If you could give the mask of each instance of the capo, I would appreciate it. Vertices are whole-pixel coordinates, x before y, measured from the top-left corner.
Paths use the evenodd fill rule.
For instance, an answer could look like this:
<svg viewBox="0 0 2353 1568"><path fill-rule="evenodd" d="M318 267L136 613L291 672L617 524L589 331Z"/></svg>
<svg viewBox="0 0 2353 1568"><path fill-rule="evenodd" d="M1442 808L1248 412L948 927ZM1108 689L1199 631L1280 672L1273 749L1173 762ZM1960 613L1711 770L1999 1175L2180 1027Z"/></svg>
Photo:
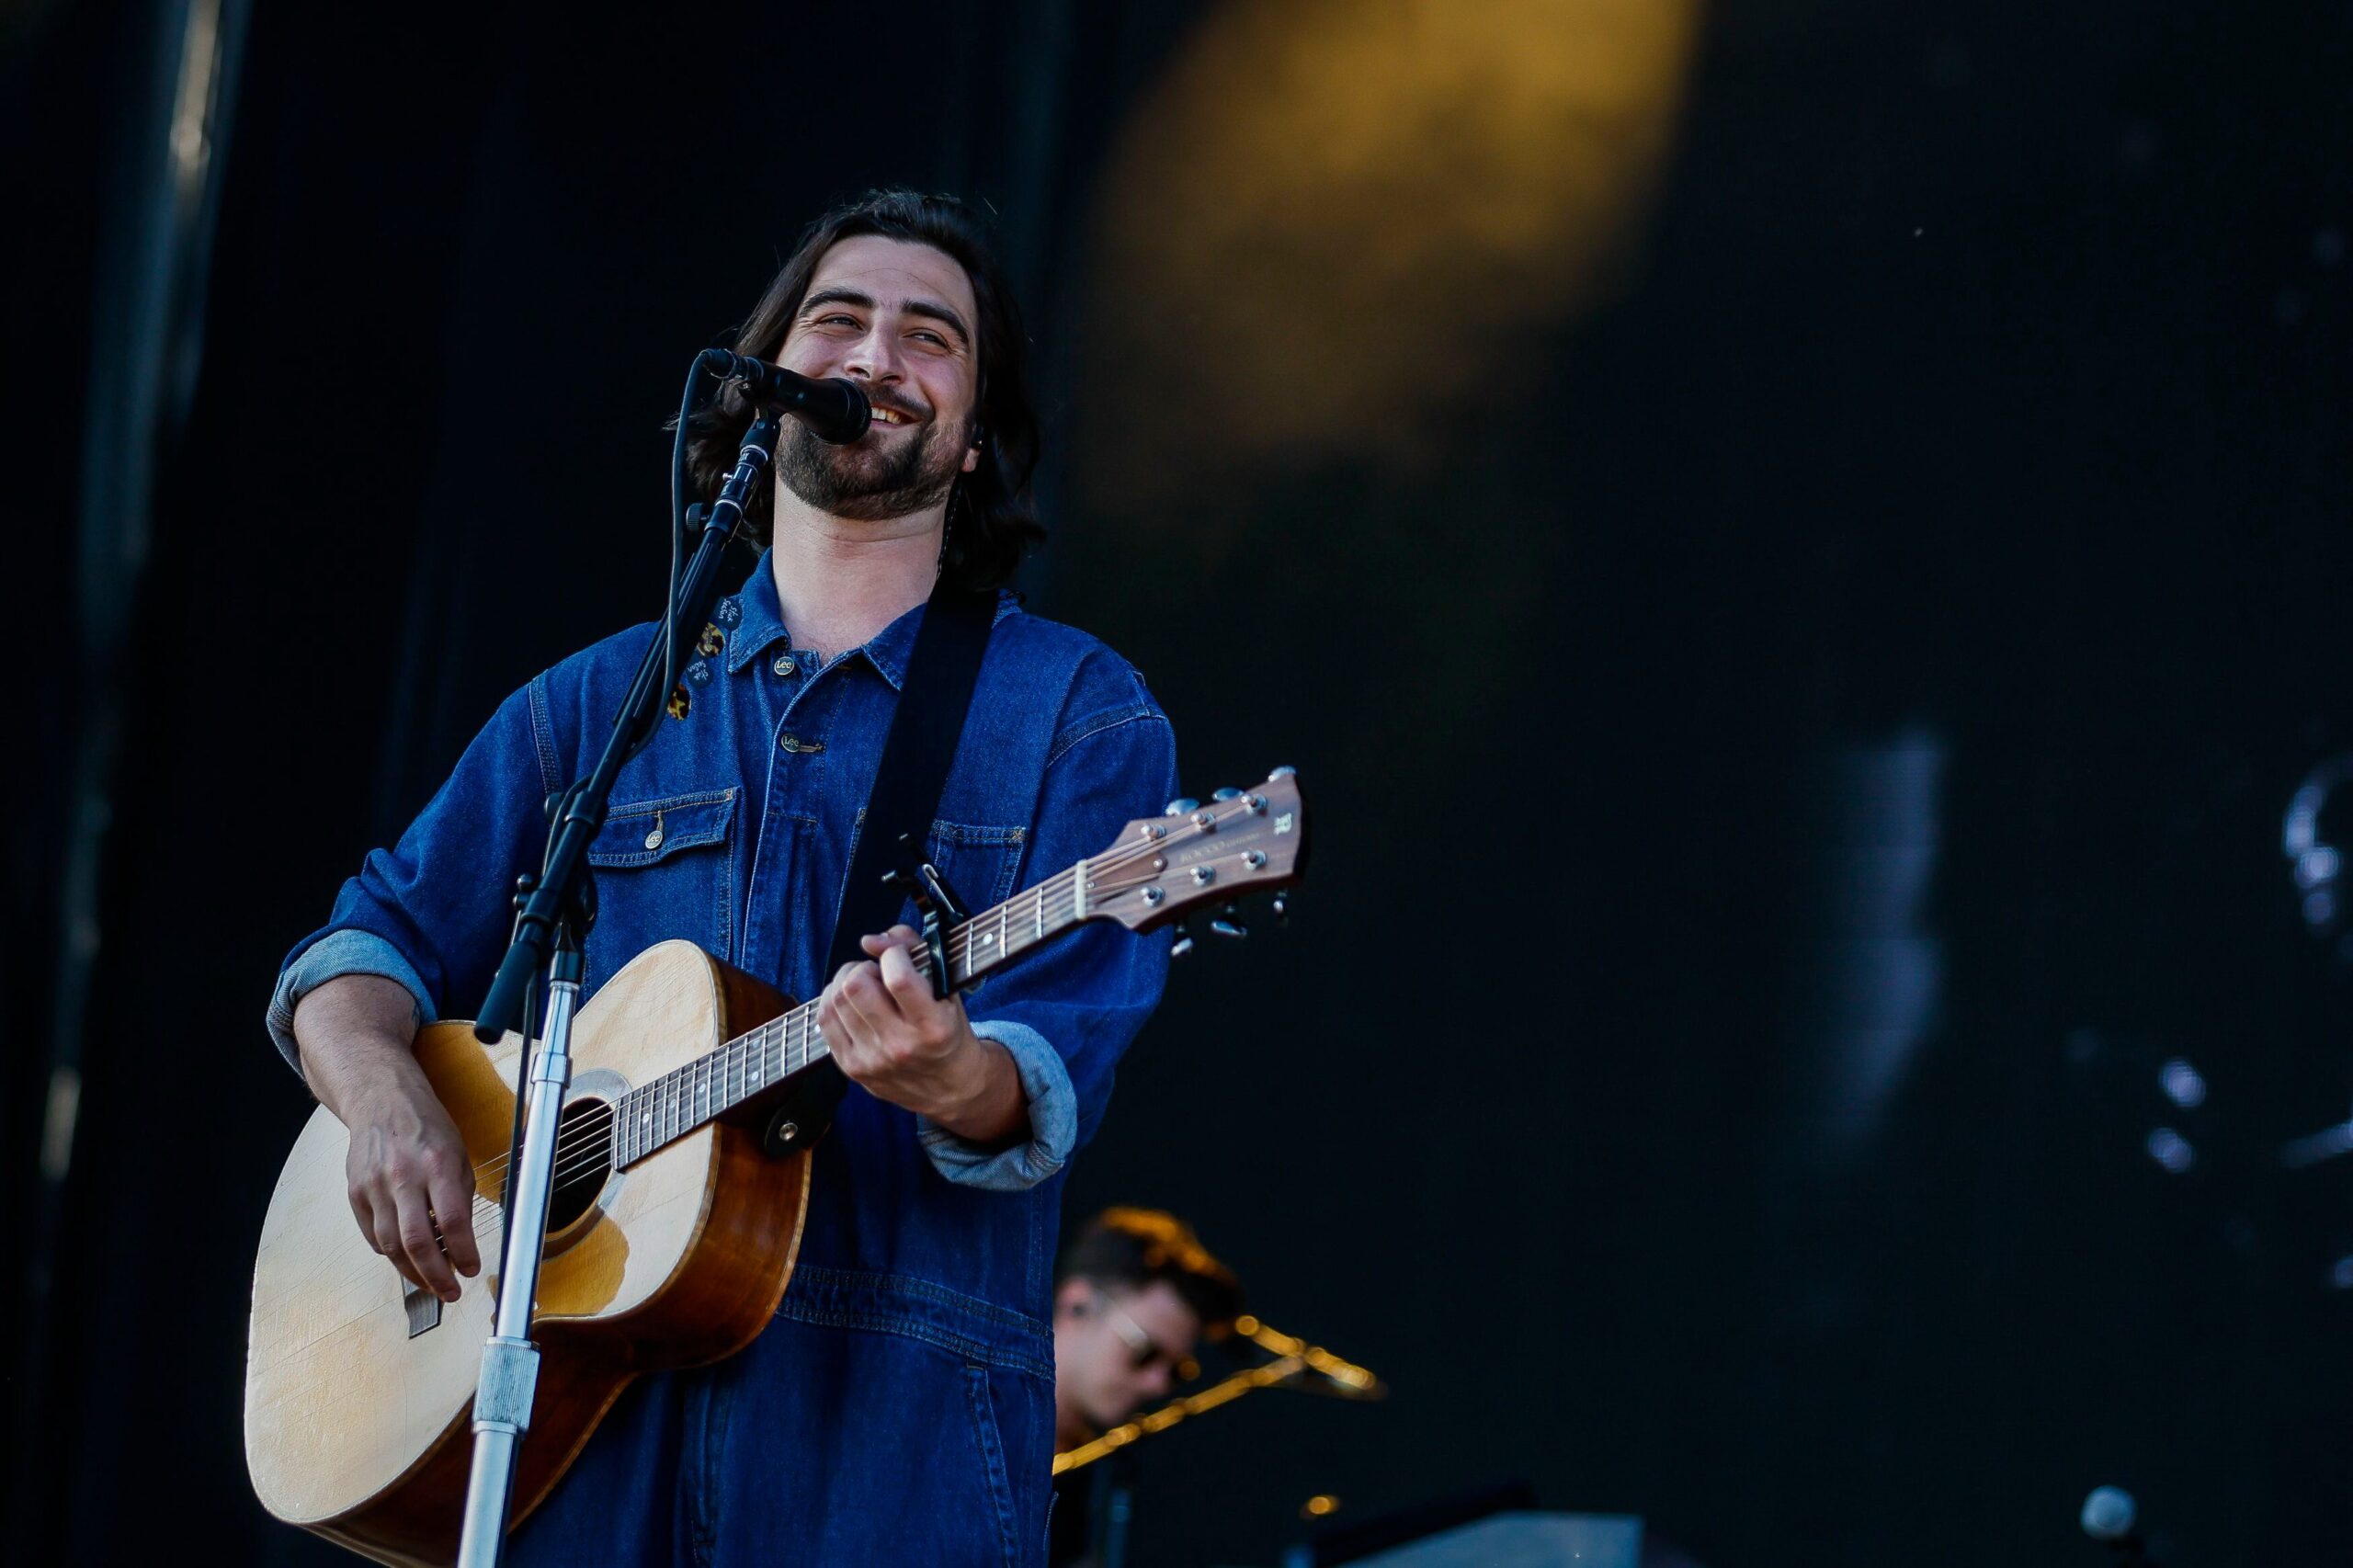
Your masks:
<svg viewBox="0 0 2353 1568"><path fill-rule="evenodd" d="M930 973L935 997L945 1001L955 992L946 946L948 930L969 917L968 911L934 865L923 858L915 836L907 834L900 839L901 865L883 876L884 884L899 888L915 906L923 921L922 937L930 960Z"/></svg>

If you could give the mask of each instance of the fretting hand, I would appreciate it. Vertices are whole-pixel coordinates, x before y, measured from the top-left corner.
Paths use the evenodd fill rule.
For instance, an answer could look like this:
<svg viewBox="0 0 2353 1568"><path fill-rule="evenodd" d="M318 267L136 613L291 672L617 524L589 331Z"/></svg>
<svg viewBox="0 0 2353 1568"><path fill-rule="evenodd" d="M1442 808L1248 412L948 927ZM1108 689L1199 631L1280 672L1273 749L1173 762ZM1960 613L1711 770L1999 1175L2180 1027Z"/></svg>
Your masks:
<svg viewBox="0 0 2353 1568"><path fill-rule="evenodd" d="M958 1136L983 1145L1008 1142L1027 1125L1027 1101L1011 1058L1003 1047L974 1033L960 997L939 999L910 957L921 936L901 924L885 934L860 938L870 960L847 964L832 979L819 1002L818 1021L833 1057L847 1076L880 1098L918 1113Z"/></svg>

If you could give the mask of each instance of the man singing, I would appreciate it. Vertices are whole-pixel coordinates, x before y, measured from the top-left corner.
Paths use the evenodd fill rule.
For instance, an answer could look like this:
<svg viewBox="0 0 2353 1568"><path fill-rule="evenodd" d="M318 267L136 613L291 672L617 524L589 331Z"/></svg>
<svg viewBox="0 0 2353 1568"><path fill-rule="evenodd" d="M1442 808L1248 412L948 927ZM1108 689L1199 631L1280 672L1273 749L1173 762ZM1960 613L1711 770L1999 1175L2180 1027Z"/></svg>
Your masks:
<svg viewBox="0 0 2353 1568"><path fill-rule="evenodd" d="M1042 1563L1056 1415L1049 1300L1063 1167L1101 1119L1118 1058L1158 1000L1165 948L1098 922L994 976L965 1003L937 1000L908 958L906 928L865 937L866 961L822 974L853 840L934 583L996 588L1040 530L1026 493L1038 446L1014 301L971 211L952 199L889 190L836 210L813 223L747 322L735 347L813 378L850 378L872 403L871 428L853 445L829 448L788 421L773 488L746 510L770 549L690 654L678 701L648 750L624 769L591 859L600 909L585 949L589 993L654 941L683 937L795 995L823 994L819 1023L851 1086L815 1156L808 1230L779 1312L747 1349L712 1367L636 1381L511 1544L516 1562ZM639 626L563 661L505 702L395 847L371 852L322 928L289 955L269 1009L272 1035L351 1136L347 1177L357 1223L404 1276L449 1300L480 1268L469 1157L411 1051L420 1023L477 1007L507 940L513 878L540 865L545 797L587 771L653 632ZM927 852L969 904L981 910L1102 848L1176 791L1170 726L1132 667L1088 635L1026 614L1003 593ZM692 469L709 500L753 412L731 392L693 441Z"/></svg>

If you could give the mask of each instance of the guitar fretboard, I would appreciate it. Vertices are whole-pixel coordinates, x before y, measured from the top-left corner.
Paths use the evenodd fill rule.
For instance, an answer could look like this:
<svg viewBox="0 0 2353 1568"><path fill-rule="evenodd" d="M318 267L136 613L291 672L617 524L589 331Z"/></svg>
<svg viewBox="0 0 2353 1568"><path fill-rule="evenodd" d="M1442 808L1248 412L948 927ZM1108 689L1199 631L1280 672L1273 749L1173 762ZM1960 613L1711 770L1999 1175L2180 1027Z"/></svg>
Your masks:
<svg viewBox="0 0 2353 1568"><path fill-rule="evenodd" d="M817 1022L817 1002L801 1005L683 1066L620 1095L614 1102L613 1165L625 1167L755 1097L825 1057L830 1051ZM1086 919L1093 862L1085 860L951 929L945 942L952 991L965 989L1005 963ZM910 954L919 973L930 974L930 950L918 945Z"/></svg>

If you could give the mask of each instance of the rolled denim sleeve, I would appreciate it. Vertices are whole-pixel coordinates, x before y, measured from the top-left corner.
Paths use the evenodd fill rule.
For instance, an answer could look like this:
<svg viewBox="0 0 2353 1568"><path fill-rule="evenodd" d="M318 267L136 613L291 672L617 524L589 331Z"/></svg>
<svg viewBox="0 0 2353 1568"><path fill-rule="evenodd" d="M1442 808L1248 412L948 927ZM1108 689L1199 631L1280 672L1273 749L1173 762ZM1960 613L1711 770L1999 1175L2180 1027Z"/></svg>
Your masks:
<svg viewBox="0 0 2353 1568"><path fill-rule="evenodd" d="M328 981L348 974L375 974L402 984L415 998L421 1022L431 1023L438 1017L422 977L395 946L370 932L353 927L331 932L310 945L280 972L267 1010L267 1026L271 1038L299 1077L303 1073L293 1030L294 1013L302 997Z"/></svg>
<svg viewBox="0 0 2353 1568"><path fill-rule="evenodd" d="M512 915L507 894L517 870L533 863L535 843L543 835L541 803L555 771L543 676L510 696L466 749L448 780L392 846L369 851L357 874L344 883L326 924L296 945L281 966L267 1012L267 1028L280 1051L301 1071L291 1028L294 1009L304 994L342 973L374 973L392 979L410 991L427 1022L447 1015L451 997L472 999L486 990Z"/></svg>
<svg viewBox="0 0 2353 1568"><path fill-rule="evenodd" d="M1077 1121L1075 1096L1068 1071L1057 1051L1036 1029L1008 1018L976 1020L973 1033L1002 1045L1011 1056L1027 1098L1031 1134L1022 1143L992 1152L972 1143L920 1115L916 1118L919 1139L935 1168L954 1182L992 1190L1018 1191L1033 1186L1060 1171L1075 1148Z"/></svg>
<svg viewBox="0 0 2353 1568"><path fill-rule="evenodd" d="M1024 1190L1055 1175L1094 1134L1107 1108L1117 1062L1158 1003L1167 975L1167 942L1133 934L1113 921L1093 921L985 982L969 999L975 1033L1001 1044L1012 1057L1029 1101L1029 1136L1008 1149L976 1145L919 1118L918 1133L932 1165L951 1182L995 1190ZM1112 845L1130 820L1157 814L1176 790L1176 755L1171 727L1132 671L1120 665L1121 679L1063 722L1048 770L1021 882L1027 888Z"/></svg>

